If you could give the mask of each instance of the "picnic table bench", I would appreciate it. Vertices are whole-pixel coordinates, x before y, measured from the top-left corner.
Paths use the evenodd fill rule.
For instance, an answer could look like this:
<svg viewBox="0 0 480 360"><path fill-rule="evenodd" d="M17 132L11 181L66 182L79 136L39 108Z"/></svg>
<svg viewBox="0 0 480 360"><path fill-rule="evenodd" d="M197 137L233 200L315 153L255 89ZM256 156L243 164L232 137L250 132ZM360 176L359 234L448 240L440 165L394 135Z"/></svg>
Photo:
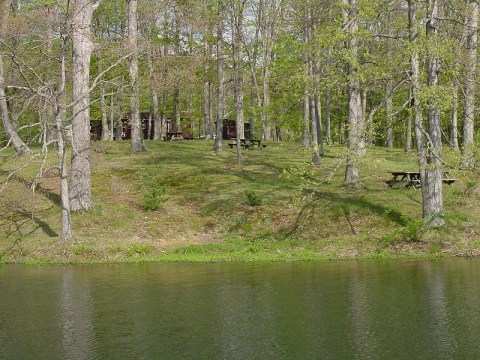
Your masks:
<svg viewBox="0 0 480 360"><path fill-rule="evenodd" d="M393 171L395 172L390 172L393 177L392 179L386 181L387 185L391 188L399 184L405 184L404 187L417 189L421 187L420 176L420 172L416 171ZM455 178L450 178L448 170L442 173L442 182L449 185L453 185L456 180Z"/></svg>
<svg viewBox="0 0 480 360"><path fill-rule="evenodd" d="M252 149L256 147L257 148L262 149L266 147L266 145L265 144L261 144L262 140L258 139L240 139L240 146L245 149ZM233 148L237 146L237 142L234 138L232 143L228 143L229 148Z"/></svg>
<svg viewBox="0 0 480 360"><path fill-rule="evenodd" d="M182 132L166 132L166 140L177 140L183 139Z"/></svg>

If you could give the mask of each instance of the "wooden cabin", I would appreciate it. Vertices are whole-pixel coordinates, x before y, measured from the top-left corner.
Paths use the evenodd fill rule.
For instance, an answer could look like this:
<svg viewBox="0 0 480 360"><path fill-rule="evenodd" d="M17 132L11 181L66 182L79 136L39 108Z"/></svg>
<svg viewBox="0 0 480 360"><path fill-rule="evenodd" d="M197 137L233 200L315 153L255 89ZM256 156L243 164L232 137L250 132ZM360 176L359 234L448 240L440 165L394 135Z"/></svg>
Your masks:
<svg viewBox="0 0 480 360"><path fill-rule="evenodd" d="M144 137L145 140L154 138L155 124L150 112L142 112L140 115ZM182 138L185 139L193 139L191 118L183 117L180 119ZM91 140L101 140L102 136L102 125L100 120L91 120L90 128ZM126 117L122 119L122 134L121 136L123 140L127 140L131 139L131 123L129 118ZM163 124L163 133L173 132L173 123L171 119L167 117L166 124Z"/></svg>
<svg viewBox="0 0 480 360"><path fill-rule="evenodd" d="M224 119L223 124L223 139L227 140L230 139L235 139L236 137L236 122L237 121L233 120ZM244 123L244 129L245 139L251 139L250 123Z"/></svg>

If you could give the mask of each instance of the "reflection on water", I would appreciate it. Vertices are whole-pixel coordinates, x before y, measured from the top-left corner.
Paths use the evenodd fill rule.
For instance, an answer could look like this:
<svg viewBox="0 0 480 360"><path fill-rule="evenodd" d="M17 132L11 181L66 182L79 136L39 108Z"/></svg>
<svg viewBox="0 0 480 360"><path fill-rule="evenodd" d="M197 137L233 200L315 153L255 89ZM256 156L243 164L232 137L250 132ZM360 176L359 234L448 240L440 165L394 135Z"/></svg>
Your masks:
<svg viewBox="0 0 480 360"><path fill-rule="evenodd" d="M39 359L43 358L84 359L138 358L142 359L215 358L238 359L388 359L434 358L439 359L480 359L480 261L457 260L456 261L352 262L274 264L162 264L34 267L0 266L0 359Z"/></svg>

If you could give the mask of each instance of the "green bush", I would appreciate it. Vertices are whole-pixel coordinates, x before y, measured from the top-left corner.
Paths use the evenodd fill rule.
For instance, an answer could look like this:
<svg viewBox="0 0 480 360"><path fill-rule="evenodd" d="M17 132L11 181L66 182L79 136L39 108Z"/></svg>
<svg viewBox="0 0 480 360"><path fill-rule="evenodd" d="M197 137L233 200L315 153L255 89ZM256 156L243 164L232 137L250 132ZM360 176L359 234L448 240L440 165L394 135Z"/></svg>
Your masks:
<svg viewBox="0 0 480 360"><path fill-rule="evenodd" d="M158 210L166 200L165 194L166 192L164 187L156 185L151 185L144 191L142 205L143 209L147 211L151 211Z"/></svg>
<svg viewBox="0 0 480 360"><path fill-rule="evenodd" d="M422 237L426 230L423 220L414 220L406 219L406 223L402 232L403 237L407 240L411 241L416 242L420 241Z"/></svg>
<svg viewBox="0 0 480 360"><path fill-rule="evenodd" d="M256 194L254 191L247 191L249 190L245 191L245 195L248 205L253 206L257 206L261 205L261 200Z"/></svg>

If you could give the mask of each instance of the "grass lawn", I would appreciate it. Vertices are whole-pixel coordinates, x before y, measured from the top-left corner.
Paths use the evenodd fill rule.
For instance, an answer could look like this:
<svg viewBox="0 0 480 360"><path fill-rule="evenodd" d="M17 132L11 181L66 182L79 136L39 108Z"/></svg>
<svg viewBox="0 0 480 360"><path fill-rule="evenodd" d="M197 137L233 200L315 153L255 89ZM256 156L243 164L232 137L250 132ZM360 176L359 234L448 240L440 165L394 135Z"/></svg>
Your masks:
<svg viewBox="0 0 480 360"><path fill-rule="evenodd" d="M53 148L46 160L38 158L29 164L26 158L4 153L0 156L0 176L3 183L12 170L25 166L11 177L0 195L0 262L46 263L54 262L163 261L223 261L302 260L356 258L467 256L480 253L480 212L477 205L480 195L477 174L455 169L458 154L446 149L445 160L451 176L458 179L453 186L444 186L444 204L447 224L444 228L425 230L421 225L421 191L407 188L390 189L385 183L391 176L390 171L417 170L415 153L405 154L402 149L370 148L359 166L364 187L359 189L343 186L346 148L339 146L327 146L320 166L311 166L309 151L294 143L267 143L267 148L244 151L244 163L236 166L236 152L227 147L217 156L213 151L213 142L195 141L147 142L148 152L132 154L129 142L92 143L92 186L95 205L92 212L73 214L74 239L66 243L59 240L60 229L59 184L55 168L44 172L33 192L31 184L41 166L47 169L57 161Z"/></svg>

